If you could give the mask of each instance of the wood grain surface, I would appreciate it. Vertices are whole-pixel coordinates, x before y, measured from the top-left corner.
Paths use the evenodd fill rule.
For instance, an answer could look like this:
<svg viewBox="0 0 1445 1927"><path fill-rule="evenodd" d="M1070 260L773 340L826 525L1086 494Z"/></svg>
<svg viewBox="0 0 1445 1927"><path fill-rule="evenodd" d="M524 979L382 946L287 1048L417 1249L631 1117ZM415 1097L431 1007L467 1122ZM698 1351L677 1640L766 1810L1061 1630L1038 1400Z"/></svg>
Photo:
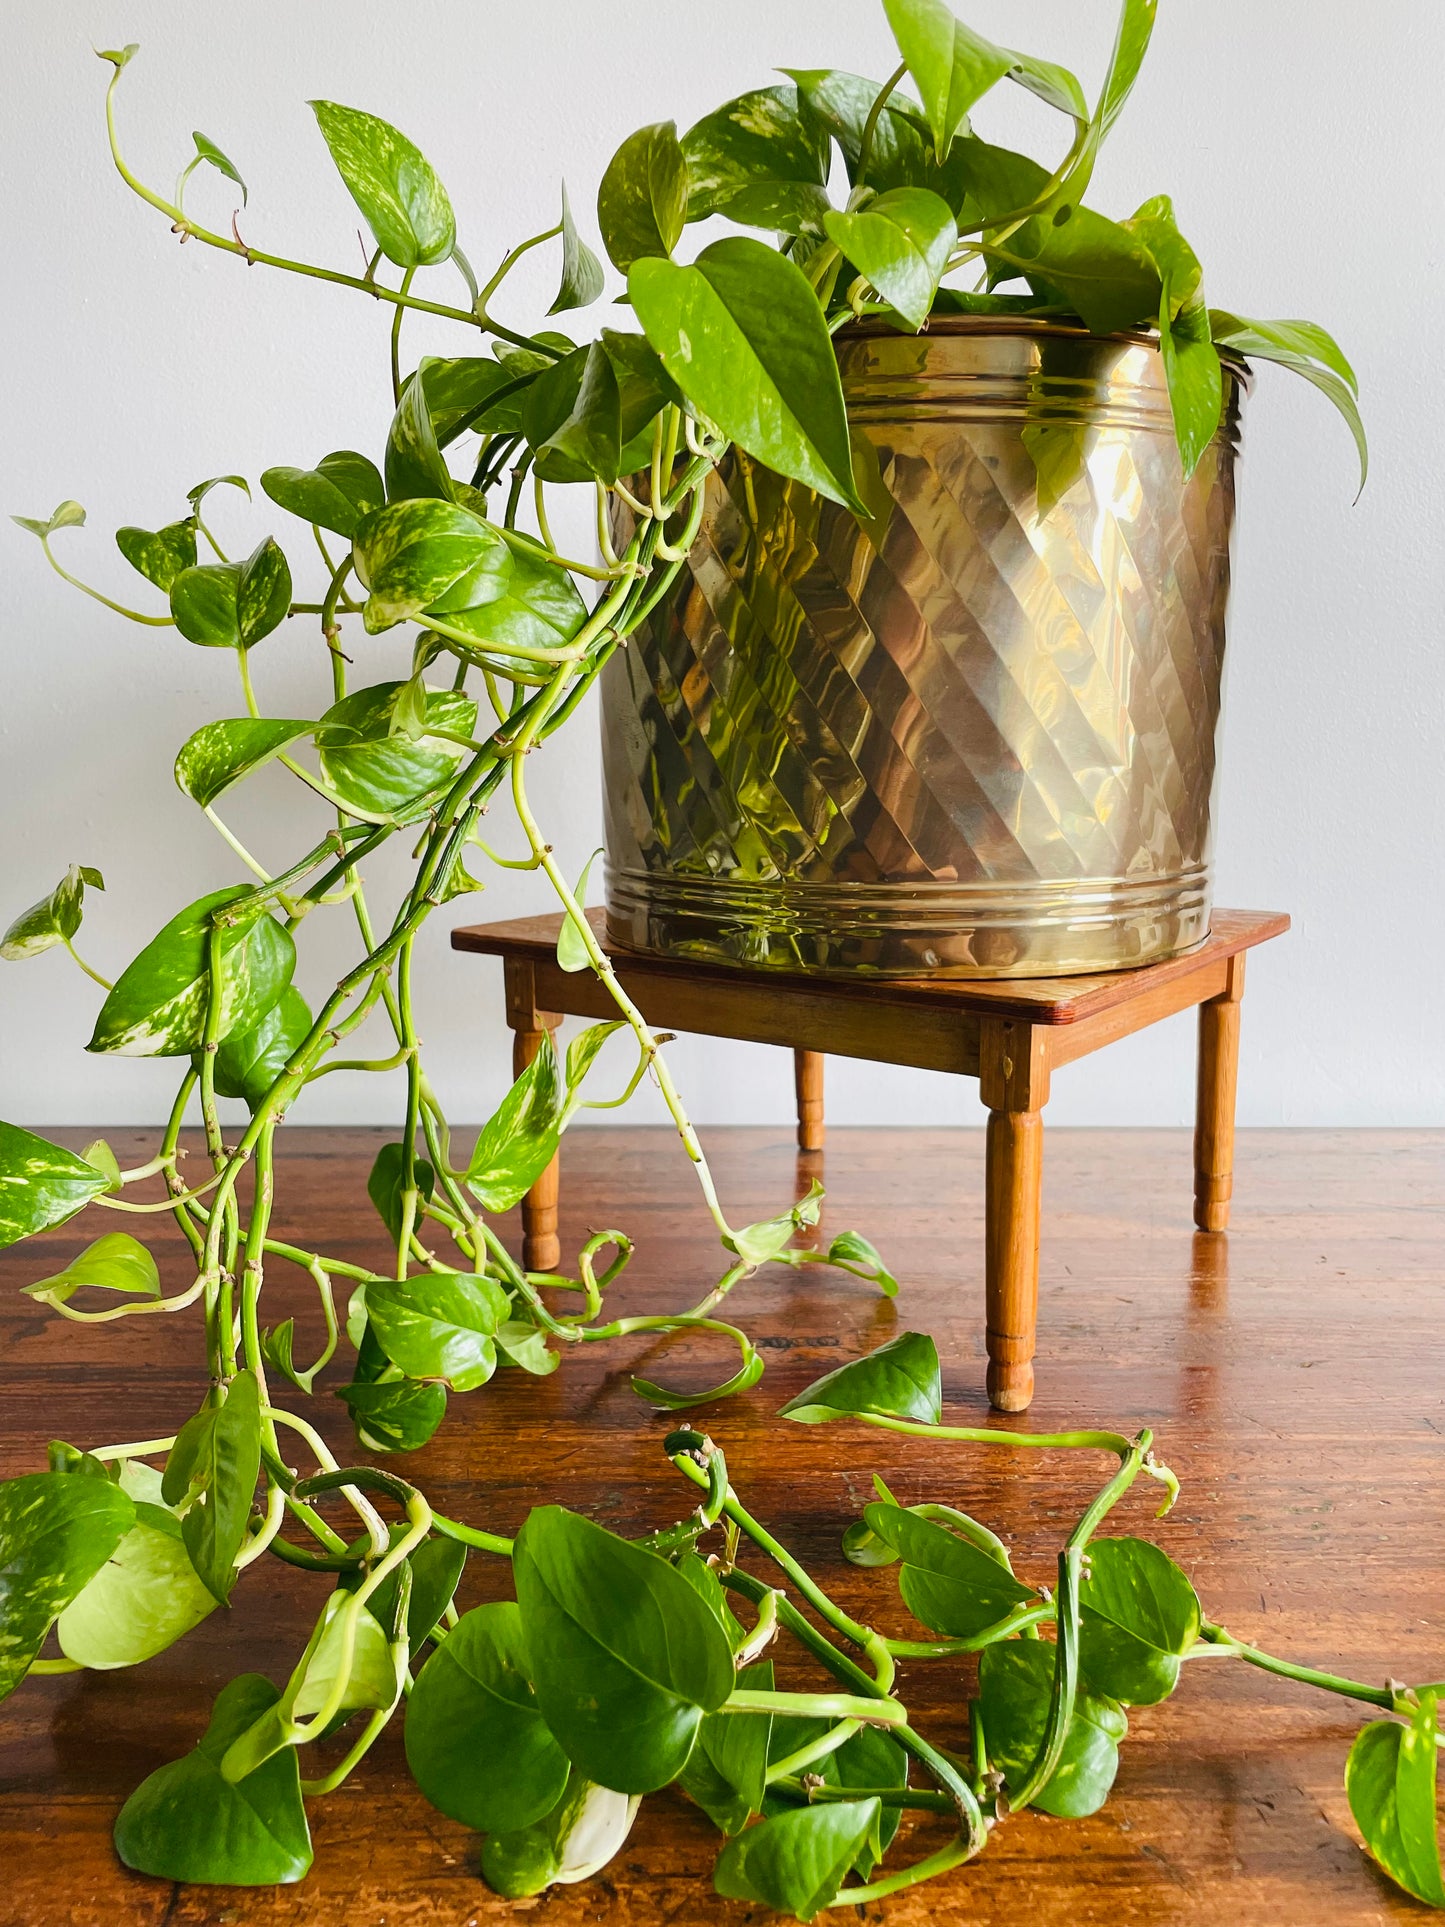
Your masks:
<svg viewBox="0 0 1445 1927"><path fill-rule="evenodd" d="M1153 1425L1185 1491L1158 1540L1193 1573L1210 1616L1276 1652L1368 1679L1445 1677L1445 1140L1422 1133L1241 1133L1233 1233L1192 1233L1187 1132L1050 1132L1045 1180L1040 1391L1028 1427ZM233 1607L136 1672L29 1680L0 1709L0 1923L13 1927L469 1927L514 1916L562 1927L761 1922L770 1916L711 1894L716 1835L678 1791L650 1797L625 1848L597 1882L511 1905L479 1881L476 1839L429 1807L406 1776L398 1732L387 1736L341 1793L311 1805L317 1867L300 1887L261 1891L175 1887L121 1870L109 1842L117 1805L144 1775L194 1743L218 1686L243 1669L285 1678L327 1583L267 1560L244 1576ZM911 1326L934 1332L944 1358L948 1417L983 1423L982 1132L833 1131L825 1160L797 1154L783 1129L705 1133L735 1223L778 1211L817 1169L829 1183L822 1235L853 1225L875 1239L904 1282L895 1307L829 1272L763 1274L736 1292L731 1307L764 1347L769 1369L752 1395L703 1412L748 1502L856 1612L899 1634L908 1626L891 1574L844 1566L837 1541L880 1470L905 1502L946 1498L1001 1530L1024 1577L1048 1578L1056 1547L1107 1466L916 1442L850 1427L790 1428L769 1415L815 1375ZM1342 1762L1365 1709L1208 1659L1165 1706L1135 1711L1114 1796L1093 1820L1010 1819L977 1864L867 1912L898 1927L1123 1927L1127 1923L1319 1927L1428 1919L1363 1859L1341 1789ZM452 1514L510 1533L535 1501L565 1501L630 1534L680 1517L691 1501L659 1449L670 1422L633 1398L623 1367L705 1385L723 1362L699 1347L647 1352L636 1342L568 1357L546 1382L512 1376L454 1404L434 1443L402 1464ZM50 1435L88 1444L172 1432L199 1402L197 1323L185 1314L82 1331L44 1314L16 1291L113 1223L83 1220L0 1260L0 1471L38 1469ZM717 1276L718 1254L675 1139L660 1130L579 1131L566 1143L562 1250L614 1219L637 1237L637 1259L615 1289L620 1308L661 1311L695 1299ZM362 1187L382 1132L283 1132L278 1231L366 1263L384 1256ZM965 1670L910 1662L901 1683L926 1732L961 1743ZM269 1321L295 1312L307 1345L318 1323L305 1279L279 1272L267 1288ZM464 1605L501 1593L506 1571L475 1555L464 1578ZM342 1450L350 1428L324 1392L308 1409ZM185 1278L177 1241L156 1230L168 1289ZM1147 1498L1133 1496L1119 1529L1149 1531ZM113 1133L123 1161L146 1140ZM790 1658L780 1684L813 1677ZM941 1838L925 1823L917 1851Z"/></svg>

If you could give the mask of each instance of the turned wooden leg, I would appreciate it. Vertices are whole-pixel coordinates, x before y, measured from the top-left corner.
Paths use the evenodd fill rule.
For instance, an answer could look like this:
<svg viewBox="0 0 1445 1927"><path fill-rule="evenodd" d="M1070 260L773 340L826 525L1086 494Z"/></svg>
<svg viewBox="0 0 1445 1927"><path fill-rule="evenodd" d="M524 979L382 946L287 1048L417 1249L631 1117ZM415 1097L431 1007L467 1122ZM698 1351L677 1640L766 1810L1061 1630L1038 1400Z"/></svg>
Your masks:
<svg viewBox="0 0 1445 1927"><path fill-rule="evenodd" d="M1228 1228L1232 1187L1240 1020L1245 958L1242 954L1230 959L1229 980L1225 993L1199 1005L1199 1031L1196 1123L1194 1141L1194 1222L1201 1232L1222 1232Z"/></svg>
<svg viewBox="0 0 1445 1927"><path fill-rule="evenodd" d="M1042 1108L1048 1097L1047 1041L1036 1026L985 1019L980 1037L980 1091L990 1113L987 1130L985 1264L988 1369L987 1388L991 1404L1000 1411L1021 1412L1031 1404L1034 1386L1033 1360L1036 1344L1043 1132Z"/></svg>
<svg viewBox="0 0 1445 1927"><path fill-rule="evenodd" d="M824 1055L820 1052L796 1049L794 1053L798 1148L805 1152L821 1151L824 1144Z"/></svg>
<svg viewBox="0 0 1445 1927"><path fill-rule="evenodd" d="M554 1157L524 1197L522 1203L523 1243L523 1266L528 1271L553 1272L559 1267L561 1252L558 1230L558 1211L560 1188L560 1154ZM514 1031L513 1060L514 1075L519 1075L534 1058L541 1047L553 1024L545 1029L519 1029Z"/></svg>

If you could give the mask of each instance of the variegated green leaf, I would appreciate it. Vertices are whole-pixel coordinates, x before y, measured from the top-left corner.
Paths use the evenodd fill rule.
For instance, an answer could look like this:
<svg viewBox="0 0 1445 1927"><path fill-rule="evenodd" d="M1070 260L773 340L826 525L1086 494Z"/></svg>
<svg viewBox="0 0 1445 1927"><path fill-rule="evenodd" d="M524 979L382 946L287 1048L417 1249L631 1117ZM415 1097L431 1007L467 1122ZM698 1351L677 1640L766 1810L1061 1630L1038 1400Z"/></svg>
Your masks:
<svg viewBox="0 0 1445 1927"><path fill-rule="evenodd" d="M273 539L267 536L245 561L199 565L184 570L171 582L170 595L172 614L182 635L200 646L248 649L279 626L289 611L293 585L287 560Z"/></svg>
<svg viewBox="0 0 1445 1927"><path fill-rule="evenodd" d="M0 941L0 958L13 961L26 959L72 938L79 929L82 920L84 891L86 887L105 890L101 872L89 866L73 866L50 894L22 913L11 924Z"/></svg>
<svg viewBox="0 0 1445 1927"><path fill-rule="evenodd" d="M516 1080L496 1112L480 1132L467 1172L467 1184L488 1212L510 1210L537 1179L555 1154L560 1134L560 1096L556 1053L549 1033L537 1055Z"/></svg>
<svg viewBox="0 0 1445 1927"><path fill-rule="evenodd" d="M69 1219L94 1197L111 1188L111 1174L67 1150L14 1125L0 1122L0 1249Z"/></svg>
<svg viewBox="0 0 1445 1927"><path fill-rule="evenodd" d="M476 606L496 599L504 590L512 556L500 533L462 505L425 497L393 502L364 518L354 536L357 574L369 594L363 618L369 633L375 633L437 605L460 584L466 583L467 600L454 606Z"/></svg>
<svg viewBox="0 0 1445 1927"><path fill-rule="evenodd" d="M432 168L413 143L388 122L364 112L319 99L310 103L336 166L383 253L396 265L407 268L444 262L455 246L455 221L448 195Z"/></svg>
<svg viewBox="0 0 1445 1927"><path fill-rule="evenodd" d="M52 1623L111 1557L135 1520L132 1498L109 1480L49 1471L0 1482L0 1699L19 1683L40 1650Z"/></svg>
<svg viewBox="0 0 1445 1927"><path fill-rule="evenodd" d="M312 470L279 465L261 473L262 489L279 507L350 540L362 518L382 505L386 496L381 474L367 457L352 450L340 450L323 457Z"/></svg>
<svg viewBox="0 0 1445 1927"><path fill-rule="evenodd" d="M326 712L315 732L322 774L344 801L369 811L390 814L414 810L450 782L465 751L460 743L427 733L414 742L392 732L393 705L405 684L391 681L354 692ZM457 691L431 690L427 691L427 728L444 730L468 739L476 725L476 704Z"/></svg>
<svg viewBox="0 0 1445 1927"><path fill-rule="evenodd" d="M591 305L601 296L604 284L603 268L596 255L578 234L572 215L564 182L562 189L562 216L563 266L559 290L548 312L554 314Z"/></svg>
<svg viewBox="0 0 1445 1927"><path fill-rule="evenodd" d="M300 720L240 718L206 723L185 742L175 761L174 772L178 787L205 808L234 783L242 779L300 737L310 734L317 727L313 722Z"/></svg>
<svg viewBox="0 0 1445 1927"><path fill-rule="evenodd" d="M67 1301L77 1289L88 1287L158 1298L161 1289L157 1264L148 1249L127 1232L113 1232L96 1239L59 1272L25 1287L26 1294L53 1304Z"/></svg>
<svg viewBox="0 0 1445 1927"><path fill-rule="evenodd" d="M426 393L424 376L418 371L404 387L390 427L385 456L386 495L390 501L426 498L449 502L453 499L453 482L440 452Z"/></svg>
<svg viewBox="0 0 1445 1927"><path fill-rule="evenodd" d="M177 577L185 570L195 566L197 559L195 519L188 517L155 531L129 526L118 529L115 538L119 550L132 567L168 596Z"/></svg>

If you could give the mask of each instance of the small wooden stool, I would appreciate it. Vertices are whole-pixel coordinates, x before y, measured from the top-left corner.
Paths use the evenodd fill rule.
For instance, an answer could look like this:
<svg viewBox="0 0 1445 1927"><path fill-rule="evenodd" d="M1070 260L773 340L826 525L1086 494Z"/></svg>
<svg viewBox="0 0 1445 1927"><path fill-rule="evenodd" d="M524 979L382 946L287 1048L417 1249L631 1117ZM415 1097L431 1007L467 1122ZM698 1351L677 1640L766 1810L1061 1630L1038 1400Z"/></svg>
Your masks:
<svg viewBox="0 0 1445 1927"><path fill-rule="evenodd" d="M1231 1196L1239 1027L1246 951L1290 927L1284 914L1217 910L1208 941L1187 955L1133 970L1070 978L975 981L939 978L843 980L616 953L617 977L653 1027L789 1046L795 1050L799 1146L818 1151L823 1143L823 1054L830 1053L974 1076L988 1110L985 1258L989 1398L999 1411L1021 1412L1033 1397L1042 1162L1042 1115L1052 1071L1188 1007L1199 1007L1194 1219L1200 1231L1226 1230ZM554 915L454 930L454 948L503 958L507 1020L514 1033L514 1064L520 1072L564 1015L615 1018L616 1008L592 972L567 973L558 968L554 949L562 917ZM523 1202L524 1261L529 1270L553 1270L561 1257L556 1225L560 1175L556 1159ZM588 913L601 937L603 912Z"/></svg>

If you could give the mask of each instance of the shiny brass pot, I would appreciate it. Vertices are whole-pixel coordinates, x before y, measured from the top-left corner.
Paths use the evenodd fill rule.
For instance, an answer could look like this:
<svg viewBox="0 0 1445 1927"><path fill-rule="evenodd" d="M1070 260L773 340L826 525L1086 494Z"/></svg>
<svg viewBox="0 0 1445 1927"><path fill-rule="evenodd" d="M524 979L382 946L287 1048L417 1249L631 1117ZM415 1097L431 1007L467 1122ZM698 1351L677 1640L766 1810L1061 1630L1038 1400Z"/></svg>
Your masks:
<svg viewBox="0 0 1445 1927"><path fill-rule="evenodd" d="M945 319L918 337L859 327L837 341L867 522L735 454L712 480L698 539L674 590L602 675L609 936L616 945L650 953L827 972L995 977L1069 974L1143 965L1203 941L1210 914L1210 828L1243 370L1228 369L1222 426L1187 485L1181 476L1159 347L1146 336L1093 337L1076 326L1012 318Z"/></svg>

